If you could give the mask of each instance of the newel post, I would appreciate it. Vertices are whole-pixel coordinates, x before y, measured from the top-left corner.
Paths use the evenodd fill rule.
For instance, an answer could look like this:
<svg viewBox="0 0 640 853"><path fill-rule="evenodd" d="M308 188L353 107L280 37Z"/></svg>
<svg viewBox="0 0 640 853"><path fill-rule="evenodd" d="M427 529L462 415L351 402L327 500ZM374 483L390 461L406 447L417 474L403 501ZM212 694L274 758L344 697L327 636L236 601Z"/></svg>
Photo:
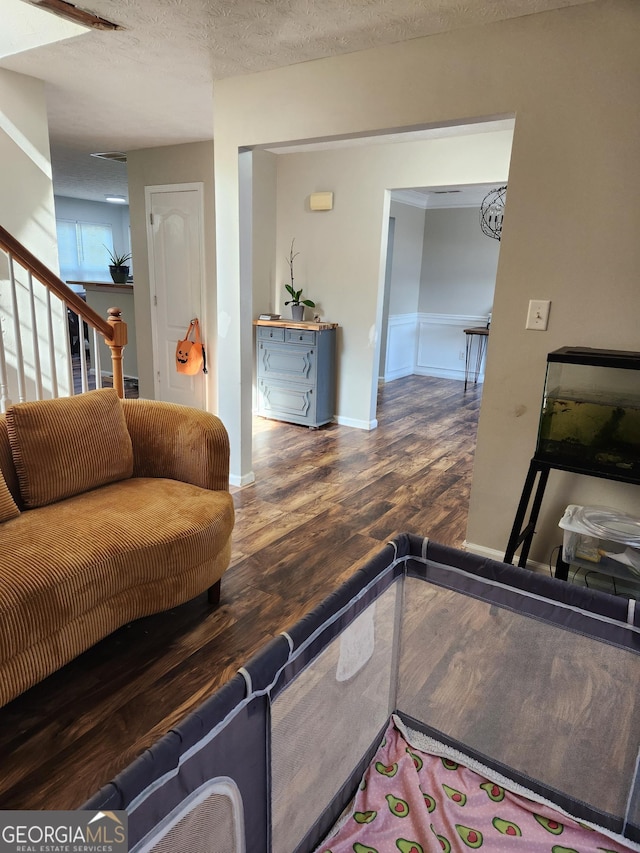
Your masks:
<svg viewBox="0 0 640 853"><path fill-rule="evenodd" d="M114 307L108 308L108 315L107 322L112 326L112 337L110 340L105 337L105 342L111 351L111 355L113 376L113 386L116 390L120 399L124 398L124 385L122 361L122 353L124 348L127 343L127 325L121 318L121 309Z"/></svg>

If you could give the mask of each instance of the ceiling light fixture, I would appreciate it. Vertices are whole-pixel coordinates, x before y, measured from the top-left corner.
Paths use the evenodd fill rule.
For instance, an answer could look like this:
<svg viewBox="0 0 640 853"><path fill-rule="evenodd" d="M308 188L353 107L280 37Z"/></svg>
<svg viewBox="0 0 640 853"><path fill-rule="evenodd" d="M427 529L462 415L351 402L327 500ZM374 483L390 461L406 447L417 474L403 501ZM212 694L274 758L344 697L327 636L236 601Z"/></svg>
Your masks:
<svg viewBox="0 0 640 853"><path fill-rule="evenodd" d="M127 202L126 197L119 195L106 195L104 199L108 202L122 204L126 204Z"/></svg>
<svg viewBox="0 0 640 853"><path fill-rule="evenodd" d="M92 13L79 8L65 0L27 0L33 5L43 9L56 15L91 28L101 30L120 30L124 28L119 25L97 16Z"/></svg>
<svg viewBox="0 0 640 853"><path fill-rule="evenodd" d="M491 191L484 197L480 207L480 224L482 232L487 236L491 237L500 241L504 216L504 210L506 199L507 184Z"/></svg>

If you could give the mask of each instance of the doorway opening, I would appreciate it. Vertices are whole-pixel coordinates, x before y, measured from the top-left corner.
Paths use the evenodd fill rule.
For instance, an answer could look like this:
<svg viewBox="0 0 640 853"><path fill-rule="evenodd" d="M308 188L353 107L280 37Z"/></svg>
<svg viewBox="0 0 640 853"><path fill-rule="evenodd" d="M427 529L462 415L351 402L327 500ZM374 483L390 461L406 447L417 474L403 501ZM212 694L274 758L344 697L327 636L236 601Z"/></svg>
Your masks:
<svg viewBox="0 0 640 853"><path fill-rule="evenodd" d="M242 233L240 273L247 320L264 312L282 312L284 304L285 259L293 238L300 255L297 261L297 282L317 305L321 319L339 323L335 422L369 431L376 428L378 377L393 378L384 372L387 354L380 351L395 344L386 333L389 316L413 313L412 365L417 362L417 315L464 315L475 323L486 320L492 303L481 308L448 310L434 305L419 309L422 250L416 251L418 272L414 282L414 303L410 309L393 307L390 300L394 290L385 290L384 280L387 252L391 191L411 187L435 193L492 180L491 187L506 182L514 127L513 117L456 126L357 138L274 145L239 150L239 158L251 157L250 194L240 181L240 224L249 222L251 254L244 253ZM307 203L311 192L332 189L335 203L330 212L312 212ZM461 331L455 352L456 364L443 376L463 379L464 337ZM417 231L424 242L426 209L416 210L423 220ZM242 434L251 456L250 420ZM397 223L392 257L403 257L398 250L399 236ZM255 361L253 347L243 347L243 352ZM241 335L252 341L249 323ZM251 396L242 411L251 412Z"/></svg>
<svg viewBox="0 0 640 853"><path fill-rule="evenodd" d="M379 382L385 383L408 375L429 376L466 381L471 373L471 382L482 384L484 377L484 359L480 359L477 378L474 369L479 342L464 333L471 328L488 328L492 314L500 246L499 241L487 238L480 229L479 214L481 201L496 184L481 184L390 191L390 229L385 262L383 305L380 334Z"/></svg>

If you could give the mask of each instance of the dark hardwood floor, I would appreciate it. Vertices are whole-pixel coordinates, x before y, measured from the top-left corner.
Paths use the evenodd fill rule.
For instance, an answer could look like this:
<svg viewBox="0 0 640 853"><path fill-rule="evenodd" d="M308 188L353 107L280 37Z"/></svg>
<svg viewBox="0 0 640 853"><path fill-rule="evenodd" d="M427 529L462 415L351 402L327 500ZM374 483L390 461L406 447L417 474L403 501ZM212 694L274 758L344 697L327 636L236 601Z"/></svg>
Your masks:
<svg viewBox="0 0 640 853"><path fill-rule="evenodd" d="M383 386L379 392L378 429L369 432L333 425L317 430L257 419L254 430L255 485L233 491L237 517L231 566L223 578L221 605L211 611L205 594L177 609L127 625L0 710L0 809L63 809L76 808L220 686L269 639L298 620L396 534L407 530L459 547L464 540L481 386L463 391L463 382L409 376Z"/></svg>

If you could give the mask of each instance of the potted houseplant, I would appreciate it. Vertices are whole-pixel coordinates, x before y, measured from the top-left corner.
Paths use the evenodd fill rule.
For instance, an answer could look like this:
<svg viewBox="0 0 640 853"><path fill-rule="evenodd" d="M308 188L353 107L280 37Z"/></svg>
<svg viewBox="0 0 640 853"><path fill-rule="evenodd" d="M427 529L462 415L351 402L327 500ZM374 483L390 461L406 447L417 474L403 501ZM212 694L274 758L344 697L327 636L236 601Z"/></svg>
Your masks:
<svg viewBox="0 0 640 853"><path fill-rule="evenodd" d="M300 252L294 252L295 238L292 242L289 255L287 259L290 271L290 283L285 284L285 288L292 298L284 302L286 306L291 304L292 319L295 321L302 321L304 317L304 306L315 307L315 302L308 299L301 299L302 288L296 290L294 286L294 272L293 267L295 258Z"/></svg>
<svg viewBox="0 0 640 853"><path fill-rule="evenodd" d="M109 255L110 265L109 267L111 276L114 283L126 283L129 273L129 267L127 263L132 257L130 253L124 254L118 254L110 250L105 246Z"/></svg>

